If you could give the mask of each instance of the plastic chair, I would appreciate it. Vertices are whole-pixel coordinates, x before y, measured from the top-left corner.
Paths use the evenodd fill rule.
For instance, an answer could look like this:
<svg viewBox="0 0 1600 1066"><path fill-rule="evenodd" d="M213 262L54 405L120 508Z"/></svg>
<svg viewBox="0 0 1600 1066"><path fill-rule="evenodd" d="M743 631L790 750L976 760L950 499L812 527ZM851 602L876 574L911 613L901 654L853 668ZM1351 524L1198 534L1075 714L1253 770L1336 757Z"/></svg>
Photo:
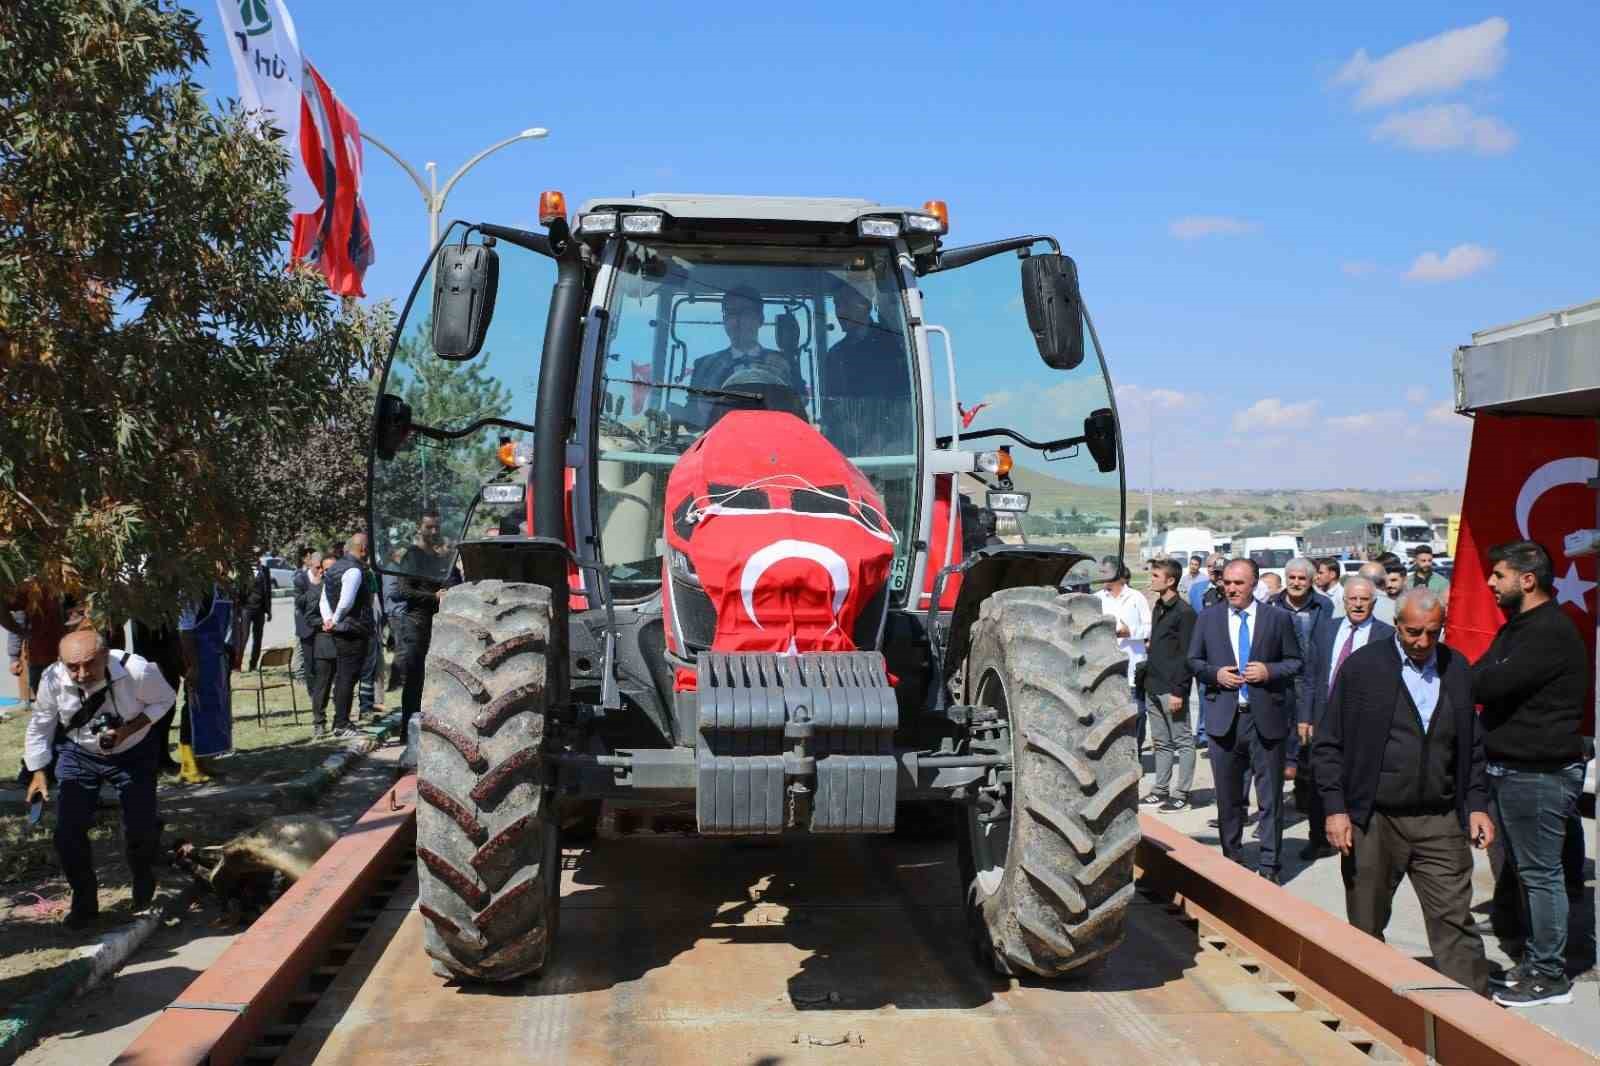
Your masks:
<svg viewBox="0 0 1600 1066"><path fill-rule="evenodd" d="M254 690L257 703L257 720L259 726L265 727L265 693L271 689L286 687L290 689L293 723L298 726L298 702L293 678L286 673L282 679L268 680L265 673L268 668L280 668L287 671L292 661L293 646L281 646L265 649L261 652L255 674L256 686Z"/></svg>

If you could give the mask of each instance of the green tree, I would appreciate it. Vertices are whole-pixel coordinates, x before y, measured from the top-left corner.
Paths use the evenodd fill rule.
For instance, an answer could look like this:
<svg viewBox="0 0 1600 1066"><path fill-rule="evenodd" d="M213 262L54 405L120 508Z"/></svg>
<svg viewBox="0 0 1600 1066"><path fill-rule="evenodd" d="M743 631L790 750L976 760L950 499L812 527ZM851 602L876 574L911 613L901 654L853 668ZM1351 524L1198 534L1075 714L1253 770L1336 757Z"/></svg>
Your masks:
<svg viewBox="0 0 1600 1066"><path fill-rule="evenodd" d="M345 391L366 378L362 317L341 311L316 273L287 267L286 153L278 141L261 138L240 111L213 112L191 71L207 59L197 17L170 0L18 0L0 6L0 397L0 593L33 576L55 588L84 595L106 616L171 614L182 589L198 590L222 569L244 567L262 535L269 489L250 475L264 452L285 446L342 413Z"/></svg>

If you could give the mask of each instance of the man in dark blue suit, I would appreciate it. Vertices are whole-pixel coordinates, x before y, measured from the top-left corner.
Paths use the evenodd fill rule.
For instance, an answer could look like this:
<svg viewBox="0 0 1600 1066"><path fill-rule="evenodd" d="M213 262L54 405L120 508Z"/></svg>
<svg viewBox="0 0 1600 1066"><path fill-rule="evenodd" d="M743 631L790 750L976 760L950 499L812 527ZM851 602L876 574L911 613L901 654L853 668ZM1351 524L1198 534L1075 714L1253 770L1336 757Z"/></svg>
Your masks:
<svg viewBox="0 0 1600 1066"><path fill-rule="evenodd" d="M1206 729L1218 807L1222 848L1226 857L1242 864L1242 840L1246 809L1247 778L1253 773L1258 780L1258 797L1262 802L1258 873L1277 884L1279 878L1282 828L1282 788L1286 742L1291 728L1293 682L1302 669L1302 654L1289 613L1253 599L1259 568L1249 559L1228 562L1223 574L1224 601L1208 608L1200 615L1189 650L1190 663L1201 687L1201 715Z"/></svg>
<svg viewBox="0 0 1600 1066"><path fill-rule="evenodd" d="M1325 834L1325 812L1321 793L1316 784L1310 758L1313 741L1328 707L1329 698L1340 669L1352 654L1369 643L1380 644L1393 639L1393 627L1372 617L1378 590L1368 578L1356 576L1347 581L1344 591L1345 617L1323 616L1313 630L1310 649L1306 657L1305 676L1312 701L1309 706L1297 704L1297 727L1300 743L1301 776L1309 787L1297 790L1307 815L1310 841L1300 858L1311 861L1336 854Z"/></svg>

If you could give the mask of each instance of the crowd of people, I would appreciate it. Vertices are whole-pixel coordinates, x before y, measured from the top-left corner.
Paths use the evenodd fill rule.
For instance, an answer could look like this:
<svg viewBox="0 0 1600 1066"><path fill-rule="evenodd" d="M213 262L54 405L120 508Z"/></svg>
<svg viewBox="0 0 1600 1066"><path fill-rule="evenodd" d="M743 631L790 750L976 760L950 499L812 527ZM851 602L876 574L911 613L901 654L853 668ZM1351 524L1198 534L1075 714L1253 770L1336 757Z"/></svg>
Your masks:
<svg viewBox="0 0 1600 1066"><path fill-rule="evenodd" d="M1100 598L1129 662L1130 696L1141 713L1140 744L1150 736L1155 780L1140 802L1169 813L1190 807L1197 748L1211 763L1221 849L1228 858L1245 865L1244 829L1255 824L1255 871L1276 884L1283 878L1284 782L1292 782L1295 807L1308 819L1307 863L1339 856L1349 923L1382 940L1399 882L1408 877L1421 903L1434 963L1443 974L1503 1005L1519 1007L1572 1002L1567 943L1569 895L1583 890L1584 842L1577 802L1593 744L1581 735L1584 706L1590 697L1590 665L1583 637L1553 599L1552 559L1540 544L1522 540L1493 548L1490 584L1507 620L1487 651L1474 663L1444 642L1449 584L1434 569L1431 551L1419 550L1410 567L1392 557L1368 561L1346 579L1339 560L1296 558L1271 585L1252 560L1194 556L1185 562L1160 557L1150 564L1150 600L1128 588L1128 569L1114 556L1102 561ZM1489 927L1519 962L1491 974L1479 925L1471 914L1473 849L1487 849L1497 881ZM1252 793L1258 812L1246 817Z"/></svg>
<svg viewBox="0 0 1600 1066"><path fill-rule="evenodd" d="M83 928L99 918L98 884L89 836L102 787L114 788L119 797L134 912L150 907L155 889L153 867L159 847L158 782L164 772L194 784L209 779L201 760L231 750L232 676L238 669L257 669L273 607L272 576L264 562L242 579L219 578L205 595L179 603L176 622L131 623L132 651L126 649L122 626L96 627L75 602L31 581L23 585L1 613L10 667L29 708L22 764L18 775L34 814L54 796L56 818L53 841L73 897L64 922L70 928ZM290 671L311 693L313 738L353 738L358 724L376 714L379 688L400 692L402 738L419 710L432 622L448 583L438 513L422 515L415 538L391 560L400 574L380 581L368 561L368 537L358 532L323 552L304 546L293 580L292 610L298 647ZM391 636L394 652L384 686L384 645ZM174 759L170 729L179 721L177 755Z"/></svg>

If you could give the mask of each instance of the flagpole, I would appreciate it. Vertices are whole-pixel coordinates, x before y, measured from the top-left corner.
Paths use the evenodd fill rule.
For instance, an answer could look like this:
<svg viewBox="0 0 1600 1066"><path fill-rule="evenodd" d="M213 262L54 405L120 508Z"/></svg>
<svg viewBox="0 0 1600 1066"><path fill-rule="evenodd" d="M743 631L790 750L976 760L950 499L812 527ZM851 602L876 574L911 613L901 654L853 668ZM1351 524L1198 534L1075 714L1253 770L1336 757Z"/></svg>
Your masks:
<svg viewBox="0 0 1600 1066"><path fill-rule="evenodd" d="M438 186L436 164L431 161L426 164L428 179L424 180L421 174L395 151L365 130L361 130L361 137L385 153L404 169L421 193L429 218L429 249L438 244L440 219L447 197L455 185L471 168L496 151L518 142L545 138L549 131L542 127L532 127L504 139L480 151L460 167L446 182L441 191Z"/></svg>

